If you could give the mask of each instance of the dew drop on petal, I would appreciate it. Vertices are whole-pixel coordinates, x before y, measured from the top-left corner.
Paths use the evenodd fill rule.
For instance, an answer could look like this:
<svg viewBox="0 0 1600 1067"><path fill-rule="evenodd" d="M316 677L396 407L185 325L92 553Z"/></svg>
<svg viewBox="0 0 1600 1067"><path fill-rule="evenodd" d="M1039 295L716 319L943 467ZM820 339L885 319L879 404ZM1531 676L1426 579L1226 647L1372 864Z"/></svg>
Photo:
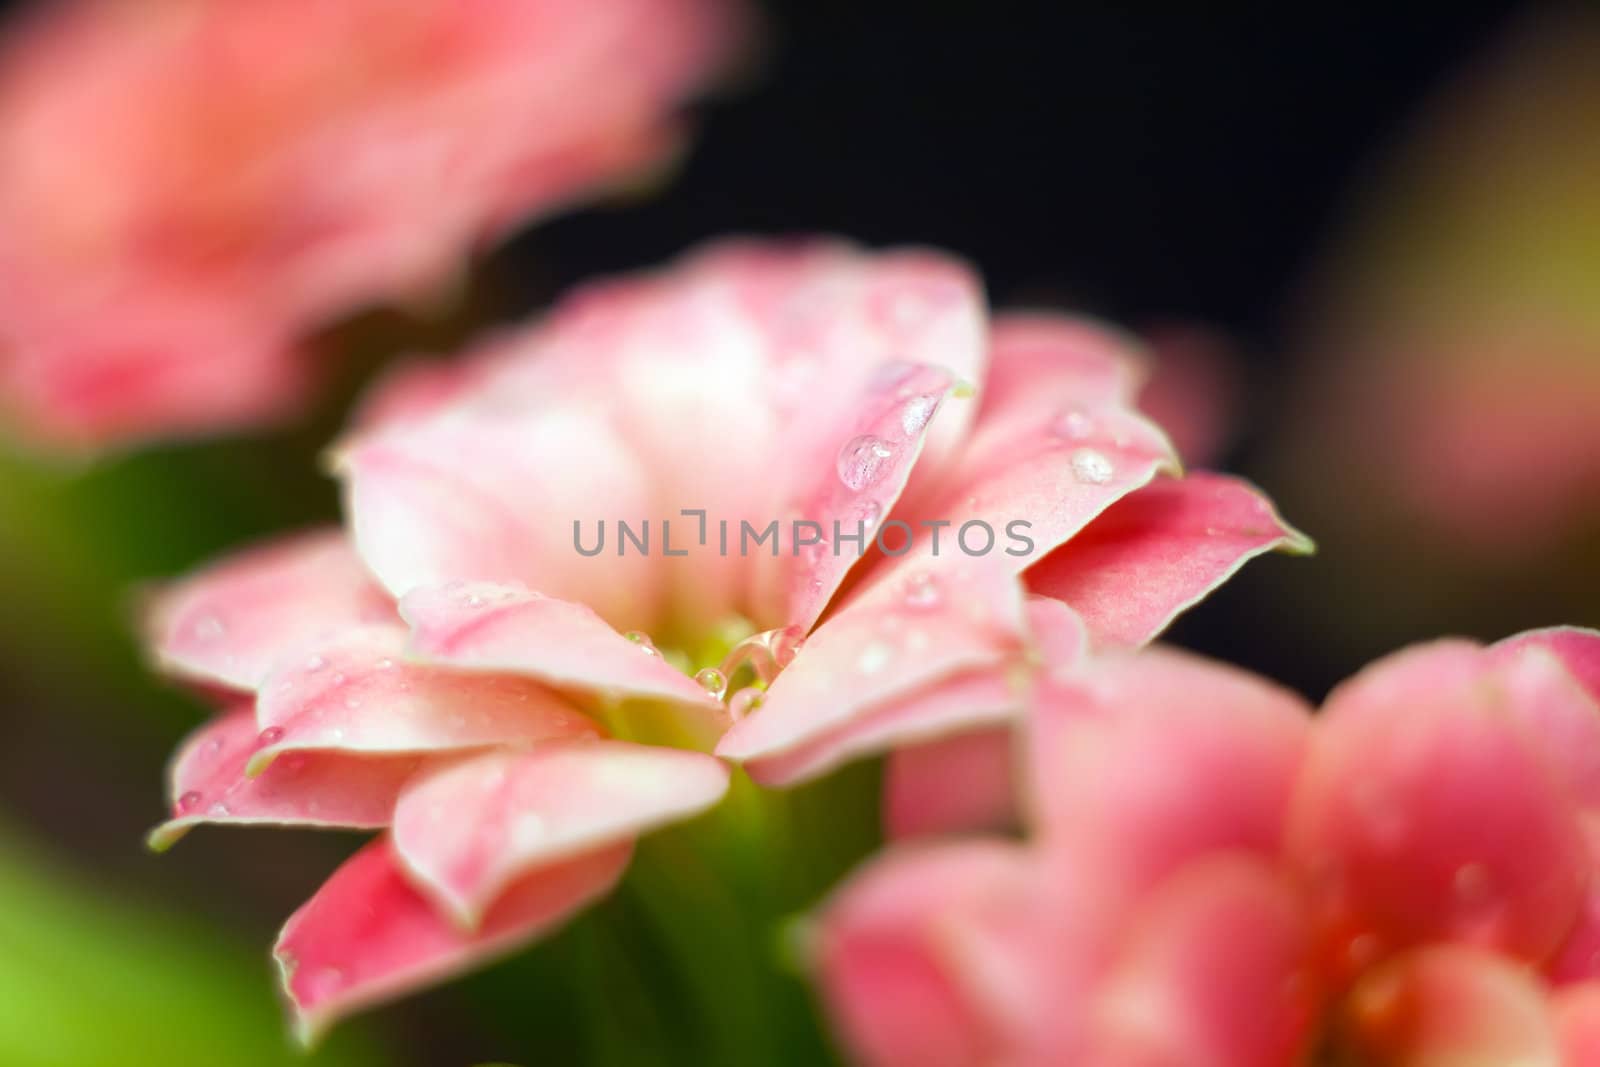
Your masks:
<svg viewBox="0 0 1600 1067"><path fill-rule="evenodd" d="M378 670L388 670L394 668L394 660L386 657L378 660L375 665Z"/></svg>
<svg viewBox="0 0 1600 1067"><path fill-rule="evenodd" d="M660 652L654 645L648 634L638 630L630 630L623 635L626 639L638 645L642 651L651 656L659 656Z"/></svg>
<svg viewBox="0 0 1600 1067"><path fill-rule="evenodd" d="M889 662L892 656L892 649L886 642L876 641L867 645L862 651L857 661L857 668L863 674L873 674L883 669Z"/></svg>
<svg viewBox="0 0 1600 1067"><path fill-rule="evenodd" d="M938 607L943 599L937 580L933 574L921 573L911 577L907 583L904 599L907 606L920 610L929 610Z"/></svg>
<svg viewBox="0 0 1600 1067"><path fill-rule="evenodd" d="M261 731L257 738L257 747L266 747L275 744L283 738L285 733L284 728L277 726L272 726Z"/></svg>
<svg viewBox="0 0 1600 1067"><path fill-rule="evenodd" d="M884 440L872 435L860 435L847 442L838 454L836 468L841 482L850 489L858 491L869 487L881 479L886 472L885 463L894 455L894 449Z"/></svg>
<svg viewBox="0 0 1600 1067"><path fill-rule="evenodd" d="M208 815L218 817L225 817L231 815L231 809L224 803L218 802L211 805L207 812Z"/></svg>
<svg viewBox="0 0 1600 1067"><path fill-rule="evenodd" d="M1078 481L1097 485L1105 484L1111 480L1114 470L1111 461L1102 453L1093 449L1077 449L1072 455L1070 460L1072 472Z"/></svg>
<svg viewBox="0 0 1600 1067"><path fill-rule="evenodd" d="M732 718L737 721L759 709L764 702L765 696L764 692L757 687L751 686L740 690L732 696L729 702L729 711Z"/></svg>
<svg viewBox="0 0 1600 1067"><path fill-rule="evenodd" d="M305 664L305 670L309 673L314 673L320 671L327 665L327 659L318 653L309 657Z"/></svg>
<svg viewBox="0 0 1600 1067"><path fill-rule="evenodd" d="M191 790L184 793L177 799L175 807L178 814L188 814L199 808L203 801L203 795L197 791Z"/></svg>
<svg viewBox="0 0 1600 1067"><path fill-rule="evenodd" d="M900 421L902 430L907 437L914 436L926 426L938 405L938 397L931 395L919 395L908 400L902 408Z"/></svg>
<svg viewBox="0 0 1600 1067"><path fill-rule="evenodd" d="M706 667L695 674L695 680L707 693L720 698L727 685L726 679L721 671L712 667Z"/></svg>
<svg viewBox="0 0 1600 1067"><path fill-rule="evenodd" d="M1051 431L1055 436L1071 441L1085 441L1093 435L1095 428L1094 420L1082 411L1069 410L1056 418L1051 427Z"/></svg>

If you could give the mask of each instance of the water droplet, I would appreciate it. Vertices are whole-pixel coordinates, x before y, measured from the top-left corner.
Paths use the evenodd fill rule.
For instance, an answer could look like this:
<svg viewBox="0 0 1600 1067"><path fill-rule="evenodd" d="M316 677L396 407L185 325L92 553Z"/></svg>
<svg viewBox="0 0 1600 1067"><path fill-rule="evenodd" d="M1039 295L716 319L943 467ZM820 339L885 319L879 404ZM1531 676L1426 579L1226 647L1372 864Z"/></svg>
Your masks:
<svg viewBox="0 0 1600 1067"><path fill-rule="evenodd" d="M197 791L191 790L182 794L176 801L176 812L181 815L191 813L200 807L203 801L203 795Z"/></svg>
<svg viewBox="0 0 1600 1067"><path fill-rule="evenodd" d="M225 817L231 815L231 810L225 803L217 802L212 805L208 810L207 814L211 816L220 817Z"/></svg>
<svg viewBox="0 0 1600 1067"><path fill-rule="evenodd" d="M642 631L630 630L623 635L626 639L638 645L642 651L651 656L660 656L661 654L648 635Z"/></svg>
<svg viewBox="0 0 1600 1067"><path fill-rule="evenodd" d="M740 690L729 700L729 712L733 720L738 721L761 707L765 699L765 693L757 687L751 686Z"/></svg>
<svg viewBox="0 0 1600 1067"><path fill-rule="evenodd" d="M727 685L726 679L721 671L716 668L709 667L701 670L694 676L697 683L710 694L720 699Z"/></svg>
<svg viewBox="0 0 1600 1067"><path fill-rule="evenodd" d="M1072 441L1085 441L1093 435L1095 428L1094 420L1082 411L1071 410L1062 414L1052 423L1051 432L1061 438Z"/></svg>
<svg viewBox="0 0 1600 1067"><path fill-rule="evenodd" d="M257 738L257 747L266 747L275 744L283 738L285 733L284 728L277 726L272 726L261 731Z"/></svg>
<svg viewBox="0 0 1600 1067"><path fill-rule="evenodd" d="M904 599L907 606L920 610L934 609L940 605L942 597L937 580L932 574L922 573L911 577L907 583Z"/></svg>
<svg viewBox="0 0 1600 1067"><path fill-rule="evenodd" d="M901 411L901 427L907 437L914 436L926 426L938 405L938 397L931 395L920 395L912 398L906 402Z"/></svg>
<svg viewBox="0 0 1600 1067"><path fill-rule="evenodd" d="M320 671L327 665L327 661L325 657L319 654L314 654L307 659L305 666L305 670L309 673L314 673Z"/></svg>
<svg viewBox="0 0 1600 1067"><path fill-rule="evenodd" d="M892 657L892 649L886 642L876 641L866 646L862 651L857 661L857 669L864 674L873 674L883 669L889 662Z"/></svg>
<svg viewBox="0 0 1600 1067"><path fill-rule="evenodd" d="M328 732L330 740L336 743L343 741L346 732L341 728L335 728Z"/></svg>
<svg viewBox="0 0 1600 1067"><path fill-rule="evenodd" d="M198 619L194 625L194 630L196 637L203 641L213 641L222 638L226 631L224 624L220 618L214 614L207 614Z"/></svg>
<svg viewBox="0 0 1600 1067"><path fill-rule="evenodd" d="M484 597L478 594L474 593L468 595L465 599L465 603L470 607L481 607L485 602Z"/></svg>
<svg viewBox="0 0 1600 1067"><path fill-rule="evenodd" d="M375 663L378 670L388 670L393 668L395 664L393 659L385 657L380 659Z"/></svg>
<svg viewBox="0 0 1600 1067"><path fill-rule="evenodd" d="M1077 450L1072 454L1070 462L1074 476L1081 482L1099 485L1109 482L1114 472L1111 461L1099 451L1085 448Z"/></svg>
<svg viewBox="0 0 1600 1067"><path fill-rule="evenodd" d="M847 442L838 454L836 467L839 478L848 488L858 491L868 488L884 477L886 463L894 454L894 449L886 441L871 435L860 435Z"/></svg>
<svg viewBox="0 0 1600 1067"><path fill-rule="evenodd" d="M772 637L768 642L773 663L780 670L785 668L793 662L804 642L804 632L798 627L785 627L772 633Z"/></svg>

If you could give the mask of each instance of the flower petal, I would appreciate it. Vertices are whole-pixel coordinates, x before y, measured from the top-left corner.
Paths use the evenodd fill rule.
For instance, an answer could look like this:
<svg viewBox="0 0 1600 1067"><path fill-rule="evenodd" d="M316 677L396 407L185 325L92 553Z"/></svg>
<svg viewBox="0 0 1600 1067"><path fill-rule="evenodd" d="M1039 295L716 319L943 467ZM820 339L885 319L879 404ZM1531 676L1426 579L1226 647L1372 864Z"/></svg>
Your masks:
<svg viewBox="0 0 1600 1067"><path fill-rule="evenodd" d="M1575 804L1563 781L1510 707L1516 696L1504 668L1495 668L1492 655L1465 641L1442 641L1404 651L1376 663L1336 689L1324 706L1294 801L1288 842L1291 854L1311 880L1322 921L1341 938L1387 950L1440 939L1483 945L1532 963L1548 958L1577 919L1591 864Z"/></svg>
<svg viewBox="0 0 1600 1067"><path fill-rule="evenodd" d="M1025 640L1024 609L1019 584L1000 569L986 564L943 573L914 573L900 587L883 587L877 596L853 603L818 628L772 685L760 710L734 724L718 743L717 755L743 762L789 756L841 731L880 708L928 693L947 680L1002 666L1020 654ZM968 722L992 718L992 709L984 708Z"/></svg>
<svg viewBox="0 0 1600 1067"><path fill-rule="evenodd" d="M274 950L299 1039L309 1045L335 1021L357 1010L408 993L495 958L547 932L613 887L631 855L631 844L612 846L528 873L502 894L475 933L463 932L441 915L403 876L386 839L378 839L357 852L287 921Z"/></svg>
<svg viewBox="0 0 1600 1067"><path fill-rule="evenodd" d="M1162 478L1120 499L1079 534L1025 571L1030 590L1064 600L1084 617L1100 646L1136 646L1152 640L1180 613L1203 599L1257 555L1277 549L1310 552L1311 542L1280 519L1269 501L1247 482L1221 475L1197 472L1181 479Z"/></svg>
<svg viewBox="0 0 1600 1067"><path fill-rule="evenodd" d="M1300 697L1245 672L1170 649L1156 648L1135 654L1107 654L1045 679L1036 691L1029 715L1029 805L1037 841L1069 863L1090 865L1131 892L1148 887L1197 856L1227 848L1272 856L1278 849L1285 812L1310 732L1310 709Z"/></svg>
<svg viewBox="0 0 1600 1067"><path fill-rule="evenodd" d="M730 779L725 764L699 753L612 741L549 743L524 752L494 752L460 763L418 782L406 791L394 813L394 852L418 885L465 928L475 928L506 886L528 870L634 838L645 831L704 811L722 798Z"/></svg>
<svg viewBox="0 0 1600 1067"><path fill-rule="evenodd" d="M610 697L628 697L668 701L674 706L693 736L708 743L725 725L724 708L695 681L613 629L585 605L532 593L523 588L483 583L464 583L415 590L400 601L400 611L412 628L408 653L424 662L470 671L503 673L536 679L550 686L588 691Z"/></svg>
<svg viewBox="0 0 1600 1067"><path fill-rule="evenodd" d="M350 530L362 557L390 592L399 597L415 588L464 581L514 582L551 596L587 603L618 628L650 628L661 606L656 562L642 553L582 555L578 545L599 533L599 522L640 521L654 512L648 473L604 415L578 405L547 406L528 411L453 412L421 422L401 425L359 439L344 449L335 462L345 481Z"/></svg>
<svg viewBox="0 0 1600 1067"><path fill-rule="evenodd" d="M1016 820L1014 730L1008 725L972 731L897 748L888 755L884 787L884 819L887 836L897 838L928 834L1002 828Z"/></svg>
<svg viewBox="0 0 1600 1067"><path fill-rule="evenodd" d="M1142 903L1113 969L1105 978L1095 1000L1094 1064L1183 1064L1187 1067L1267 1067L1300 1062L1313 1036L1319 998L1309 972L1311 933L1296 892L1267 861L1224 855L1194 864L1163 884Z"/></svg>
<svg viewBox="0 0 1600 1067"><path fill-rule="evenodd" d="M1366 974L1345 999L1337 1040L1354 1062L1392 1064L1398 1067L1472 1067L1491 1064L1521 1067L1563 1067L1555 1029L1537 980L1514 962L1479 949L1458 945L1438 945L1409 953Z"/></svg>
<svg viewBox="0 0 1600 1067"><path fill-rule="evenodd" d="M342 531L330 528L310 531L242 551L159 590L150 605L144 624L161 668L182 676L248 690L256 688L276 661L304 643L350 625L395 620L394 604L363 567Z"/></svg>
<svg viewBox="0 0 1600 1067"><path fill-rule="evenodd" d="M1543 648L1557 656L1576 679L1596 700L1600 702L1600 631L1574 626L1566 626L1532 630L1497 643L1493 648L1498 649L1536 647Z"/></svg>
<svg viewBox="0 0 1600 1067"><path fill-rule="evenodd" d="M373 754L432 754L500 744L597 735L598 727L576 707L535 682L502 675L479 675L401 661L405 633L398 626L348 630L335 641L315 647L305 659L286 665L269 679L257 703L263 743L251 757L247 773L258 774L284 753L302 750Z"/></svg>
<svg viewBox="0 0 1600 1067"><path fill-rule="evenodd" d="M1028 1039L1027 1028L1042 1023L1053 988L1041 972L1050 955L1028 920L1040 911L1035 872L1021 847L998 841L976 841L927 849L902 849L875 860L831 896L819 915L816 926L815 963L823 998L846 1046L860 1062L875 1067L964 1067L975 1063L1007 1062Z"/></svg>
<svg viewBox="0 0 1600 1067"><path fill-rule="evenodd" d="M375 828L387 825L403 786L428 761L417 756L375 757L324 752L297 753L278 760L254 778L245 774L246 765L261 745L254 713L246 705L216 718L187 739L172 761L169 787L174 816L150 833L150 847L164 851L197 824L212 824Z"/></svg>
<svg viewBox="0 0 1600 1067"><path fill-rule="evenodd" d="M1600 982L1589 982L1556 993L1551 1001L1551 1007L1562 1050L1561 1062L1567 1067L1586 1067L1600 1062Z"/></svg>

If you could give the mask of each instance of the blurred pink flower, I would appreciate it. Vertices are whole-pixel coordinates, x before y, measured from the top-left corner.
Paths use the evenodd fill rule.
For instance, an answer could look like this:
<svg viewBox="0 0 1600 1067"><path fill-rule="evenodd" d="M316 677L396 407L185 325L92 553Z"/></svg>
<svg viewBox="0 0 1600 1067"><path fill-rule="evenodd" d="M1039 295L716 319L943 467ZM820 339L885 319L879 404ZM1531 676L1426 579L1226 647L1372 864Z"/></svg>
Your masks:
<svg viewBox="0 0 1600 1067"><path fill-rule="evenodd" d="M901 845L847 882L822 912L813 945L825 996L847 1045L869 1065L1165 1065L1245 1067L1307 1063L1585 1065L1595 1063L1600 1019L1600 632L1552 628L1484 647L1457 639L1415 647L1381 661L1335 690L1317 718L1299 697L1237 670L1166 649L1092 657L1044 676L1032 702L1025 752L1030 842L972 838L956 843Z"/></svg>
<svg viewBox="0 0 1600 1067"><path fill-rule="evenodd" d="M370 302L419 298L444 287L477 245L666 157L677 138L674 109L731 50L734 11L721 0L365 0L252 3L93 1L45 8L13 33L0 60L0 407L36 437L71 446L212 430L279 416L300 398L310 371L294 351L308 333Z"/></svg>
<svg viewBox="0 0 1600 1067"><path fill-rule="evenodd" d="M237 709L196 734L173 765L174 818L155 834L163 844L198 822L388 827L287 924L277 951L303 1033L363 1003L394 995L533 935L610 886L638 832L715 804L728 782L721 756L769 787L809 779L853 758L1006 722L1019 711L1018 676L1036 658L1072 659L1087 645L1144 641L1254 554L1303 543L1251 486L1216 474L1179 478L1166 436L1132 407L1137 367L1111 334L1083 321L1033 315L988 324L978 282L962 265L929 251L862 252L844 244L721 243L662 271L587 287L533 329L506 336L460 364L404 367L383 383L332 460L346 488L347 530L312 533L220 563L164 591L149 614L154 652L170 672L230 694ZM1018 520L1030 523L1027 551L968 554L957 547ZM649 521L649 552L615 539L595 556L582 551L606 524ZM770 545L722 547L721 522L760 529L782 520ZM848 531L902 531L859 558ZM829 539L806 545L791 520L815 521Z"/></svg>

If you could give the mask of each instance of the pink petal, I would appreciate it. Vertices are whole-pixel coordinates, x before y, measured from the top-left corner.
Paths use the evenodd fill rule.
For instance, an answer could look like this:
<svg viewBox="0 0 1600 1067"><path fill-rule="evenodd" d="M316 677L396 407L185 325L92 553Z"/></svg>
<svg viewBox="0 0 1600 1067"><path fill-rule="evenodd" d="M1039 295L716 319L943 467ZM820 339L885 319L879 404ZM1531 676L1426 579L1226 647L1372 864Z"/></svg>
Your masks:
<svg viewBox="0 0 1600 1067"><path fill-rule="evenodd" d="M201 824L263 825L374 828L387 825L403 786L427 761L416 756L376 757L325 752L296 753L277 760L256 777L246 776L246 765L261 745L255 716L247 706L220 716L194 733L180 748L171 765L169 789L174 816L150 833L150 847L163 851L195 826Z"/></svg>
<svg viewBox="0 0 1600 1067"><path fill-rule="evenodd" d="M1499 643L1486 650L1486 658L1497 667L1496 673L1505 691L1505 709L1523 725L1527 740L1537 748L1583 806L1592 811L1600 810L1600 696L1585 687L1553 645L1537 637L1522 637Z"/></svg>
<svg viewBox="0 0 1600 1067"><path fill-rule="evenodd" d="M1009 312L997 316L991 328L992 370L985 388L984 405L1011 408L1032 404L1039 415L1054 414L1058 405L1068 403L1086 411L1112 406L1133 404L1149 375L1148 357L1137 339L1104 323L1065 314L1038 312Z"/></svg>
<svg viewBox="0 0 1600 1067"><path fill-rule="evenodd" d="M1007 1062L1049 1012L1071 1006L1048 1004L1053 987L1044 972L1050 956L1032 920L1041 913L1035 872L1022 849L1006 842L973 842L930 849L894 851L874 861L833 894L816 921L815 963L824 1001L844 1043L858 1062L874 1067L966 1067L971 1064Z"/></svg>
<svg viewBox="0 0 1600 1067"><path fill-rule="evenodd" d="M1568 1067L1590 1067L1600 1063L1600 982L1591 982L1555 993L1550 1005L1562 1051L1561 1063Z"/></svg>
<svg viewBox="0 0 1600 1067"><path fill-rule="evenodd" d="M727 790L729 775L724 764L698 753L611 741L550 743L525 752L495 752L452 766L411 786L395 810L393 837L395 853L416 882L465 928L474 928L505 887L526 871L617 843L630 841L647 830L697 814L716 804Z"/></svg>
<svg viewBox="0 0 1600 1067"><path fill-rule="evenodd" d="M1088 865L1132 892L1155 883L1193 858L1220 850L1242 850L1270 857L1278 850L1285 813L1310 730L1309 707L1298 696L1240 670L1172 650L1157 648L1136 654L1107 654L1042 681L1029 714L1029 796L1037 838L1065 863Z"/></svg>
<svg viewBox="0 0 1600 1067"><path fill-rule="evenodd" d="M730 727L716 749L718 756L743 762L791 756L840 733L881 708L931 693L940 683L1004 665L1020 653L1025 639L1023 603L1018 583L993 565L914 573L898 586L884 586L875 597L856 601L818 628L772 685L760 710ZM937 713L943 732L959 724L949 716L961 709L941 705ZM978 708L967 722L994 718L994 708ZM806 757L806 765L825 764Z"/></svg>
<svg viewBox="0 0 1600 1067"><path fill-rule="evenodd" d="M1547 958L1576 920L1591 866L1575 805L1560 777L1519 723L1505 669L1495 670L1491 655L1466 642L1445 641L1410 649L1378 662L1335 690L1324 707L1295 797L1289 842L1292 854L1313 882L1320 914L1336 935L1386 950L1433 940L1450 940L1485 945L1531 962Z"/></svg>
<svg viewBox="0 0 1600 1067"><path fill-rule="evenodd" d="M1469 946L1441 945L1409 953L1365 975L1344 1001L1335 1042L1353 1062L1391 1064L1397 1067L1445 1067L1499 1064L1521 1067L1562 1067L1563 1062L1544 995L1535 978L1512 961Z"/></svg>
<svg viewBox="0 0 1600 1067"><path fill-rule="evenodd" d="M884 789L884 818L887 835L897 838L927 834L1002 828L1015 821L1017 813L1014 795L1014 731L1009 725L964 733L895 749L888 757Z"/></svg>
<svg viewBox="0 0 1600 1067"><path fill-rule="evenodd" d="M257 774L284 753L302 750L371 754L428 754L565 737L595 736L599 729L580 710L536 682L507 676L465 673L401 661L404 630L385 627L350 630L274 674L264 686L256 708L264 742L251 757L247 773Z"/></svg>
<svg viewBox="0 0 1600 1067"><path fill-rule="evenodd" d="M1116 398L1126 377L1119 355L1093 332L1088 345L1054 343L1038 351L1024 346L997 346L972 435L945 478L908 496L897 517L911 524L914 540L907 552L876 570L870 581L890 580L936 556L986 555L1020 571L1074 536L1119 498L1148 484L1160 471L1177 472L1178 460L1162 430Z"/></svg>
<svg viewBox="0 0 1600 1067"><path fill-rule="evenodd" d="M1596 700L1600 702L1600 631L1572 626L1564 626L1527 631L1497 643L1492 649L1508 651L1532 648L1541 648L1555 655Z"/></svg>
<svg viewBox="0 0 1600 1067"><path fill-rule="evenodd" d="M1165 883L1140 905L1125 945L1095 998L1094 1064L1181 1064L1185 1067L1268 1067L1301 1062L1314 1034L1319 1005L1309 966L1310 928L1295 891L1266 861L1225 856L1191 866Z"/></svg>
<svg viewBox="0 0 1600 1067"><path fill-rule="evenodd" d="M1082 532L1028 569L1025 576L1030 590L1064 600L1084 617L1100 646L1136 646L1149 641L1167 627L1178 614L1202 600L1257 555L1277 549L1311 552L1311 542L1281 520L1269 501L1248 483L1222 475L1195 473L1181 479L1160 479L1116 502Z"/></svg>
<svg viewBox="0 0 1600 1067"><path fill-rule="evenodd" d="M691 678L610 627L586 605L544 596L518 587L476 583L415 590L402 599L400 611L412 628L408 652L424 662L472 671L494 672L532 678L551 686L586 691L610 698L628 697L668 702L694 742L707 746L725 725L725 709Z"/></svg>
<svg viewBox="0 0 1600 1067"><path fill-rule="evenodd" d="M1203 326L1171 324L1147 332L1147 341L1153 352L1150 377L1138 394L1138 406L1171 435L1184 461L1192 465L1210 465L1216 462L1231 439L1243 391L1238 354L1228 337Z"/></svg>
<svg viewBox="0 0 1600 1067"><path fill-rule="evenodd" d="M464 932L441 915L404 877L385 838L358 851L287 921L274 950L300 1041L310 1044L334 1022L355 1011L432 984L503 955L545 933L612 888L628 862L632 845L616 845L528 873L503 893L475 932Z"/></svg>
<svg viewBox="0 0 1600 1067"><path fill-rule="evenodd" d="M362 557L392 594L461 580L520 584L547 595L589 604L617 628L650 628L660 610L657 561L637 552L617 556L614 536L600 555L580 555L577 538L591 545L603 520L609 528L622 518L634 522L654 515L648 470L619 437L609 418L576 405L549 406L526 411L454 413L389 429L352 443L337 460L346 485L350 529Z"/></svg>
<svg viewBox="0 0 1600 1067"><path fill-rule="evenodd" d="M243 689L256 689L274 663L306 642L353 624L395 620L394 604L364 569L341 530L322 529L287 537L236 554L159 590L150 606L144 626L162 668L179 675Z"/></svg>
<svg viewBox="0 0 1600 1067"><path fill-rule="evenodd" d="M780 556L790 557L779 569L781 605L773 605L760 614L783 617L789 624L808 630L820 615L846 575L872 545L882 520L887 519L920 456L923 442L954 381L940 368L910 365L889 365L860 397L850 399L854 417L835 454L818 463L779 514L797 514L822 526L821 542L801 548L797 539L780 538Z"/></svg>
<svg viewBox="0 0 1600 1067"><path fill-rule="evenodd" d="M1600 817L1590 814L1584 817L1582 823L1591 859L1590 874L1576 920L1564 936L1561 946L1543 968L1545 976L1554 983L1564 985L1600 979L1600 878L1594 877L1594 872L1600 871Z"/></svg>
<svg viewBox="0 0 1600 1067"><path fill-rule="evenodd" d="M1017 821L1017 755L1013 728L1009 725L988 727L895 748L888 756L885 786L885 828L890 837L1008 827ZM1082 620L1059 601L1032 596L1026 606L1034 651L1042 663L1063 668L1077 662L1087 650L1088 636Z"/></svg>

